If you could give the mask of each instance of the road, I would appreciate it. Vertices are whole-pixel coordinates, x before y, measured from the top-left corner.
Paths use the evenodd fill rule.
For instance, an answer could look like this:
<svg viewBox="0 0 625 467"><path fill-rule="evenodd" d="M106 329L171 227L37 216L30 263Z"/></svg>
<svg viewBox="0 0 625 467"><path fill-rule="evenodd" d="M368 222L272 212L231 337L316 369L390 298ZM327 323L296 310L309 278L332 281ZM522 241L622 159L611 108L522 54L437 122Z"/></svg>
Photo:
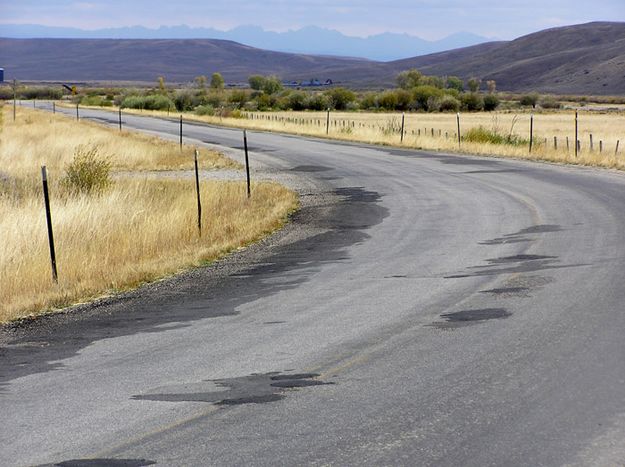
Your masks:
<svg viewBox="0 0 625 467"><path fill-rule="evenodd" d="M0 408L2 415L0 458L3 465L422 465L452 466L521 465L625 465L625 175L616 172L509 160L429 153L256 132L249 132L254 177L280 178L300 191L303 207L286 229L266 241L216 264L89 308L0 332ZM190 124L184 128L187 143L221 145L240 158L241 131ZM125 127L177 138L177 122L125 115ZM82 111L81 116L115 124L116 116L96 111Z"/></svg>

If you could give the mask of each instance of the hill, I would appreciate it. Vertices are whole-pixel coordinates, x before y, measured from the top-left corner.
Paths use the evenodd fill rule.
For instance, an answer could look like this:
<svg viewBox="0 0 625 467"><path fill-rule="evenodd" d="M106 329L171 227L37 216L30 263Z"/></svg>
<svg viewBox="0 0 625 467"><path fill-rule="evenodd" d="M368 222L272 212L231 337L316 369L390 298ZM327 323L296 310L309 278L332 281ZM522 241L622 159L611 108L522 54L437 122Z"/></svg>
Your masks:
<svg viewBox="0 0 625 467"><path fill-rule="evenodd" d="M385 33L362 37L349 36L335 30L312 26L281 32L268 31L259 26L247 25L224 31L213 28L180 26L164 26L154 29L138 26L91 30L86 30L75 28L20 24L0 24L0 37L13 38L62 38L85 39L198 39L207 38L233 41L258 48L293 53L358 57L382 61L392 60L443 51L455 48L483 43L489 40L484 37L465 32L456 33L439 40L429 41L413 35L393 33Z"/></svg>
<svg viewBox="0 0 625 467"><path fill-rule="evenodd" d="M397 72L415 67L425 74L438 75L456 75L464 78L477 77L485 80L495 79L499 90L519 92L534 91L554 93L608 95L625 94L625 23L600 22L551 29L528 35L512 41L493 42L398 61L382 62L359 59L275 52L254 48L230 41L205 39L189 40L31 39L0 39L0 66L4 66L7 79L86 81L155 81L157 76L165 76L168 82L182 82L217 71L222 73L227 82L245 82L250 74L274 74L288 80L331 79L353 87L373 87L392 86Z"/></svg>
<svg viewBox="0 0 625 467"><path fill-rule="evenodd" d="M551 29L528 35L509 42L488 43L462 49L392 62L388 64L393 73L408 68L416 68L426 74L444 75L475 76L486 80L493 79L497 81L499 89L514 91L537 91L563 94L568 93L591 94L625 94L625 23L598 22Z"/></svg>
<svg viewBox="0 0 625 467"><path fill-rule="evenodd" d="M250 74L274 74L286 79L297 79L326 78L326 69L348 69L355 66L369 63L374 66L376 62L360 59L329 57L275 52L254 48L230 41L208 39L184 40L45 39L0 39L0 63L5 69L6 79L16 78L27 80L101 81L155 81L158 76L164 76L169 82L186 82L199 75L209 75L218 70L228 82L246 82Z"/></svg>

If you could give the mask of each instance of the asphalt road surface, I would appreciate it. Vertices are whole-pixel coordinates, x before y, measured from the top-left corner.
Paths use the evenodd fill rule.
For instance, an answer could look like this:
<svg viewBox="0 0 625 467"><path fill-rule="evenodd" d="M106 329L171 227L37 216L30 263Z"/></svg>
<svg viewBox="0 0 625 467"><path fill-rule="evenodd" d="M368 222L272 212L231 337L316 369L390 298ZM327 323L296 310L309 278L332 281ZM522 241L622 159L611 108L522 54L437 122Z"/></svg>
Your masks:
<svg viewBox="0 0 625 467"><path fill-rule="evenodd" d="M515 161L409 151L256 132L248 133L254 177L279 179L300 191L303 207L287 228L266 241L216 264L103 303L0 332L0 462L4 465L198 465L429 465L452 466L523 465L625 465L625 175L609 171ZM185 142L221 146L240 159L241 131L185 124ZM177 138L177 122L125 115L124 126ZM81 116L116 125L116 114L81 110Z"/></svg>

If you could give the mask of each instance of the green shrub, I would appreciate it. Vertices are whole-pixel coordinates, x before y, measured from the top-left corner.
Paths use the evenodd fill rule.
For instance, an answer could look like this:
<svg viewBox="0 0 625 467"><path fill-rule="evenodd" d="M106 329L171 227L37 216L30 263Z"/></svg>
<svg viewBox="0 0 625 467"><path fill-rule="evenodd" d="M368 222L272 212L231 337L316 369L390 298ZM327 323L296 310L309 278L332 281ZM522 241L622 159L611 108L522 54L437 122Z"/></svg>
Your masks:
<svg viewBox="0 0 625 467"><path fill-rule="evenodd" d="M413 99L415 104L415 108L419 110L429 110L428 103L431 97L442 98L445 94L443 90L431 85L423 85L416 87L413 91Z"/></svg>
<svg viewBox="0 0 625 467"><path fill-rule="evenodd" d="M196 96L196 100L201 100L201 104L206 105L210 105L215 108L223 107L224 103L224 96L222 92L218 92L212 91L208 95L202 96Z"/></svg>
<svg viewBox="0 0 625 467"><path fill-rule="evenodd" d="M106 190L112 183L110 176L111 163L109 159L100 156L96 147L92 147L81 145L76 148L72 162L66 166L64 175L61 181L61 185L72 194L99 194Z"/></svg>
<svg viewBox="0 0 625 467"><path fill-rule="evenodd" d="M463 137L464 141L475 143L505 144L506 138L500 134L494 131L487 129L481 126L475 128L471 128Z"/></svg>
<svg viewBox="0 0 625 467"><path fill-rule="evenodd" d="M121 106L125 108L129 108L151 110L167 110L176 106L168 96L157 94L155 95L149 95L145 96L133 95L125 97L121 103Z"/></svg>
<svg viewBox="0 0 625 467"><path fill-rule="evenodd" d="M497 95L493 94L488 94L483 97L484 109L486 111L493 111L499 106L500 102L500 101Z"/></svg>
<svg viewBox="0 0 625 467"><path fill-rule="evenodd" d="M194 109L194 113L199 116L211 116L215 115L215 111L213 106L208 105L200 105Z"/></svg>
<svg viewBox="0 0 625 467"><path fill-rule="evenodd" d="M3 100L12 100L14 95L12 88L7 86L0 86L0 99Z"/></svg>
<svg viewBox="0 0 625 467"><path fill-rule="evenodd" d="M168 97L164 95L156 94L158 95L150 95L145 97L145 109L150 110L168 110L174 106L172 100Z"/></svg>
<svg viewBox="0 0 625 467"><path fill-rule="evenodd" d="M464 90L464 85L463 80L456 76L448 76L446 79L445 83L445 87L448 89L454 89L458 91L459 92L463 92Z"/></svg>
<svg viewBox="0 0 625 467"><path fill-rule="evenodd" d="M482 126L470 129L462 138L464 141L482 144L486 143L500 145L506 144L518 146L529 144L529 140L524 139L512 134L508 135L504 135L496 130L490 130Z"/></svg>
<svg viewBox="0 0 625 467"><path fill-rule="evenodd" d="M112 106L113 103L109 100L99 95L93 96L84 96L81 100L80 104L87 106L96 106L105 107Z"/></svg>
<svg viewBox="0 0 625 467"><path fill-rule="evenodd" d="M235 89L230 94L228 98L228 102L238 107L243 107L249 98L248 91Z"/></svg>
<svg viewBox="0 0 625 467"><path fill-rule="evenodd" d="M360 107L365 110L375 110L379 108L378 97L377 93L373 92L366 92L362 97L360 101Z"/></svg>
<svg viewBox="0 0 625 467"><path fill-rule="evenodd" d="M377 106L382 109L387 110L395 110L399 103L398 95L393 91L389 90L381 93L377 96Z"/></svg>
<svg viewBox="0 0 625 467"><path fill-rule="evenodd" d="M466 93L462 94L460 99L463 109L469 111L481 111L484 107L484 101L481 95L472 92L470 93Z"/></svg>
<svg viewBox="0 0 625 467"><path fill-rule="evenodd" d="M430 112L439 112L441 108L441 97L434 96L430 96L427 101L427 110Z"/></svg>
<svg viewBox="0 0 625 467"><path fill-rule="evenodd" d="M200 100L198 96L193 91L188 89L178 91L174 94L173 101L174 105L177 111L188 111L193 109L200 104Z"/></svg>
<svg viewBox="0 0 625 467"><path fill-rule="evenodd" d="M339 87L328 90L324 93L328 99L330 107L337 110L344 110L348 104L356 99L356 96L354 92L344 88Z"/></svg>
<svg viewBox="0 0 625 467"><path fill-rule="evenodd" d="M406 70L399 73L396 78L397 83L400 88L408 90L416 87L422 84L422 80L424 77L422 73L415 69Z"/></svg>
<svg viewBox="0 0 625 467"><path fill-rule="evenodd" d="M311 110L320 111L327 110L330 104L328 98L324 94L318 93L313 93L308 97L306 107Z"/></svg>
<svg viewBox="0 0 625 467"><path fill-rule="evenodd" d="M558 109L562 108L562 104L553 97L551 96L544 96L539 102L539 104L542 108L547 109Z"/></svg>
<svg viewBox="0 0 625 467"><path fill-rule="evenodd" d="M461 104L458 99L451 95L445 95L440 99L439 104L439 110L442 112L459 112Z"/></svg>
<svg viewBox="0 0 625 467"><path fill-rule="evenodd" d="M288 108L294 111L300 111L306 109L307 100L307 96L304 92L298 91L294 91L285 97L287 108Z"/></svg>
<svg viewBox="0 0 625 467"><path fill-rule="evenodd" d="M522 96L520 99L520 105L525 106L532 106L534 109L539 99L539 95L536 93L533 93Z"/></svg>
<svg viewBox="0 0 625 467"><path fill-rule="evenodd" d="M20 89L18 93L18 97L22 99L53 99L57 100L62 98L63 94L63 90L59 88L45 87L25 87Z"/></svg>
<svg viewBox="0 0 625 467"><path fill-rule="evenodd" d="M257 95L255 99L257 103L258 109L261 111L266 110L273 109L277 102L277 98L268 94L262 93Z"/></svg>

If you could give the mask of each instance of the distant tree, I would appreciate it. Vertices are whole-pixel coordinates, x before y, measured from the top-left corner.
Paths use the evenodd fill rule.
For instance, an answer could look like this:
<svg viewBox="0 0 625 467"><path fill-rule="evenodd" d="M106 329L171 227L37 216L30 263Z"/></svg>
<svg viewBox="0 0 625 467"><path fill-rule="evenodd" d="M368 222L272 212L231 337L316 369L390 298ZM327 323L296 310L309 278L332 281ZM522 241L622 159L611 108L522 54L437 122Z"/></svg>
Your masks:
<svg viewBox="0 0 625 467"><path fill-rule="evenodd" d="M316 92L310 95L306 102L306 107L311 110L321 111L326 110L329 106L329 100L325 94Z"/></svg>
<svg viewBox="0 0 625 467"><path fill-rule="evenodd" d="M161 76L159 76L157 82L158 80L158 86L160 95L161 94L166 94L165 78Z"/></svg>
<svg viewBox="0 0 625 467"><path fill-rule="evenodd" d="M262 90L265 79L263 76L259 75L252 75L248 77L248 82L250 86L251 89L258 91Z"/></svg>
<svg viewBox="0 0 625 467"><path fill-rule="evenodd" d="M440 77L436 76L423 76L419 83L419 85L423 85L432 86L441 89L443 89L445 84L444 80Z"/></svg>
<svg viewBox="0 0 625 467"><path fill-rule="evenodd" d="M448 89L454 89L460 92L464 92L464 84L463 80L456 76L448 76L445 81L445 87Z"/></svg>
<svg viewBox="0 0 625 467"><path fill-rule="evenodd" d="M395 110L397 107L399 102L397 93L391 90L387 90L379 94L375 100L375 105L385 110Z"/></svg>
<svg viewBox="0 0 625 467"><path fill-rule="evenodd" d="M474 92L469 93L464 93L461 97L461 102L463 110L472 111L478 111L484 109L484 101L481 95Z"/></svg>
<svg viewBox="0 0 625 467"><path fill-rule="evenodd" d="M224 79L220 73L216 72L212 74L210 83L210 87L213 89L223 89L225 83Z"/></svg>
<svg viewBox="0 0 625 467"><path fill-rule="evenodd" d="M490 94L494 94L496 91L496 81L494 80L487 80L486 83L488 91Z"/></svg>
<svg viewBox="0 0 625 467"><path fill-rule="evenodd" d="M500 101L496 94L492 93L488 94L483 97L484 106L484 110L487 111L492 111L496 109L499 105Z"/></svg>
<svg viewBox="0 0 625 467"><path fill-rule="evenodd" d="M413 90L413 98L416 108L420 110L429 110L428 102L432 103L436 101L430 100L431 97L437 98L441 98L445 95L444 91L436 87L429 85L425 85L423 86L419 86Z"/></svg>
<svg viewBox="0 0 625 467"><path fill-rule="evenodd" d="M335 109L340 110L344 110L347 106L351 102L355 101L356 97L355 93L350 90L341 87L337 87L329 90L324 93L328 98L330 102L330 106Z"/></svg>
<svg viewBox="0 0 625 467"><path fill-rule="evenodd" d="M406 70L399 73L396 78L396 81L399 87L403 89L412 89L420 85L423 78L423 74L414 68L410 70Z"/></svg>
<svg viewBox="0 0 625 467"><path fill-rule="evenodd" d="M294 91L287 96L287 107L292 110L296 111L300 111L306 109L306 104L307 96L304 92L298 91Z"/></svg>
<svg viewBox="0 0 625 467"><path fill-rule="evenodd" d="M479 90L481 82L482 81L478 78L470 78L467 83L470 91L471 93L475 93Z"/></svg>
<svg viewBox="0 0 625 467"><path fill-rule="evenodd" d="M248 93L244 90L233 90L229 96L228 101L236 107L239 108L243 107L248 100Z"/></svg>
<svg viewBox="0 0 625 467"><path fill-rule="evenodd" d="M531 106L535 108L537 104L539 99L539 95L536 93L533 93L522 96L520 99L520 104L523 106Z"/></svg>
<svg viewBox="0 0 625 467"><path fill-rule="evenodd" d="M461 104L460 101L453 96L449 95L445 95L440 99L439 104L439 110L442 112L457 112L460 108Z"/></svg>
<svg viewBox="0 0 625 467"><path fill-rule="evenodd" d="M194 82L195 86L199 89L201 93L206 93L207 77L202 75L203 76L197 76L194 78Z"/></svg>
<svg viewBox="0 0 625 467"><path fill-rule="evenodd" d="M276 93L282 89L282 82L278 77L274 76L264 77L264 81L262 85L262 91L268 95L272 95Z"/></svg>

